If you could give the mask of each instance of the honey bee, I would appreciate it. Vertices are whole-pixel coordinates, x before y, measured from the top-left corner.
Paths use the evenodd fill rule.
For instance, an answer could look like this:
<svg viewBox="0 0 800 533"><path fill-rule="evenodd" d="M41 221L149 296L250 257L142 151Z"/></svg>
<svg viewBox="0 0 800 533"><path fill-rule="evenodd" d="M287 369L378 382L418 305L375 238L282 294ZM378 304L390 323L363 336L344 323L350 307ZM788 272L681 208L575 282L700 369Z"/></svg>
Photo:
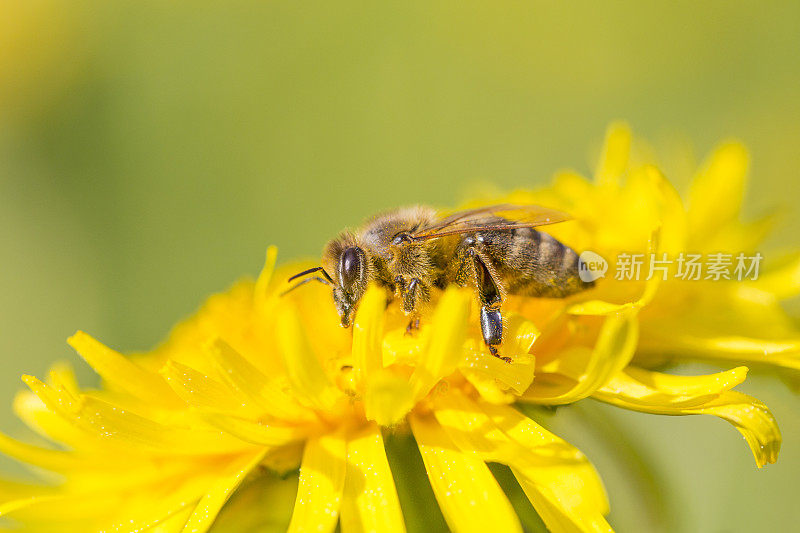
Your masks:
<svg viewBox="0 0 800 533"><path fill-rule="evenodd" d="M382 286L398 300L403 311L410 319L408 331L418 328L420 317L429 305L434 294L451 284L473 288L480 307L480 322L483 339L492 355L510 361L497 353L503 339L502 304L508 295L562 298L590 288L594 282L584 282L579 275L579 256L575 251L549 235L534 228L571 219L566 213L538 206L503 204L462 211L446 216L429 207L417 206L399 209L370 218L358 231L345 231L326 244L320 266L295 274L289 281L316 273L322 274L303 279L286 292L315 280L331 287L334 302L343 327L350 327L359 302L370 283Z"/></svg>

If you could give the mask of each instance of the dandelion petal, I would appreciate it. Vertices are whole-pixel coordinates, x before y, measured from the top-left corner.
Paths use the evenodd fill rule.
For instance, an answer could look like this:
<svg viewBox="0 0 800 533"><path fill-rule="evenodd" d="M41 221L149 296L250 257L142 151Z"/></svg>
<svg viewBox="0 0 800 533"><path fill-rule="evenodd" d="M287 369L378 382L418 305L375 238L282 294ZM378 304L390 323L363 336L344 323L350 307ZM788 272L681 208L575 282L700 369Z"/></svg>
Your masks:
<svg viewBox="0 0 800 533"><path fill-rule="evenodd" d="M434 416L451 440L465 453L477 453L483 460L502 463L509 466L529 499L549 528L556 531L611 531L603 516L609 509L602 485L595 471L583 454L548 432L511 407L474 402L459 392L453 391L438 398Z"/></svg>
<svg viewBox="0 0 800 533"><path fill-rule="evenodd" d="M436 498L450 529L455 532L471 532L482 533L492 530L507 532L522 531L519 521L509 501L483 460L473 453L464 453L455 446L435 420L412 415L409 420Z"/></svg>
<svg viewBox="0 0 800 533"><path fill-rule="evenodd" d="M688 210L689 228L693 244L713 244L708 242L723 227L736 220L741 207L749 162L747 151L740 143L728 142L716 149L695 177L690 190Z"/></svg>
<svg viewBox="0 0 800 533"><path fill-rule="evenodd" d="M427 348L423 353L410 380L414 393L415 399L419 399L426 395L440 379L452 373L463 355L463 346L466 334L471 297L468 291L450 288L443 295L433 315L432 322L432 331Z"/></svg>
<svg viewBox="0 0 800 533"><path fill-rule="evenodd" d="M278 386L274 380L270 380L226 342L221 339L217 339L208 346L210 356L220 374L227 383L271 416L284 420L312 420L316 418L311 411L303 408L295 402L293 398Z"/></svg>
<svg viewBox="0 0 800 533"><path fill-rule="evenodd" d="M379 427L375 424L370 424L350 437L347 446L347 467L340 521L342 533L375 532L405 532L405 526L394 482L385 453L384 444Z"/></svg>
<svg viewBox="0 0 800 533"><path fill-rule="evenodd" d="M213 412L226 412L249 418L257 418L260 412L247 397L240 398L238 392L225 384L215 380L189 367L175 361L169 361L161 371L175 391L186 403L199 410Z"/></svg>
<svg viewBox="0 0 800 533"><path fill-rule="evenodd" d="M631 144L631 132L629 126L621 121L610 125L607 131L604 147L595 174L595 180L598 185L611 186L618 185L623 174L628 164Z"/></svg>
<svg viewBox="0 0 800 533"><path fill-rule="evenodd" d="M318 409L329 410L343 395L333 385L309 343L298 310L292 306L288 306L277 318L277 338L284 364L290 381L296 393L310 405Z"/></svg>
<svg viewBox="0 0 800 533"><path fill-rule="evenodd" d="M710 414L728 421L744 436L752 451L759 467L776 461L781 442L781 437L776 421L766 406L755 398L730 390L744 380L746 369L742 367L725 372L706 376L670 376L633 367L629 367L615 376L609 383L594 394L597 399L624 408L653 414L676 415ZM685 383L685 390L680 384Z"/></svg>
<svg viewBox="0 0 800 533"><path fill-rule="evenodd" d="M374 286L370 286L360 301L353 328L353 342L352 353L357 380L364 382L377 371L382 368L383 318L386 303L385 291Z"/></svg>
<svg viewBox="0 0 800 533"><path fill-rule="evenodd" d="M313 532L322 533L334 531L336 526L343 492L347 465L347 442L342 436L336 434L310 439L306 444L302 461L297 495L289 529L289 533Z"/></svg>
<svg viewBox="0 0 800 533"><path fill-rule="evenodd" d="M161 376L147 371L123 355L109 348L82 331L78 332L68 339L68 343L92 366L103 379L118 388L155 405L165 405L171 407L180 407L180 401Z"/></svg>
<svg viewBox="0 0 800 533"><path fill-rule="evenodd" d="M545 366L541 375L554 374L556 378L566 377L568 381L561 381L559 385L554 387L538 386L536 379L531 389L519 400L553 405L571 403L589 396L628 364L633 356L637 345L639 326L635 310L628 311L613 314L606 317L597 342L593 350L589 351L582 347L564 353L550 365Z"/></svg>
<svg viewBox="0 0 800 533"><path fill-rule="evenodd" d="M194 509L185 524L182 531L186 533L205 533L210 528L219 512L232 493L241 483L250 471L258 465L265 453L262 449L253 455L246 455L239 457L231 465L228 472L221 474L219 479L210 487Z"/></svg>

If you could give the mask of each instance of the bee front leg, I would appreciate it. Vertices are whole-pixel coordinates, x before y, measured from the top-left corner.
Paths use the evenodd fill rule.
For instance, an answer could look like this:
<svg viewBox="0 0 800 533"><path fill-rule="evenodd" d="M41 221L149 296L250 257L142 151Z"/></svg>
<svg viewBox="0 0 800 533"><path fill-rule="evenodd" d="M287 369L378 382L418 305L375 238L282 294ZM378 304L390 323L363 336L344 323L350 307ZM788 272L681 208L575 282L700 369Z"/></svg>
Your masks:
<svg viewBox="0 0 800 533"><path fill-rule="evenodd" d="M399 275L395 277L396 296L401 300L401 305L403 312L407 315L414 314L417 310L417 304L423 292L420 279L413 278L407 282L403 276Z"/></svg>
<svg viewBox="0 0 800 533"><path fill-rule="evenodd" d="M415 331L419 329L420 320L417 314L417 306L421 291L421 281L417 278L412 278L407 284L402 276L397 276L395 281L400 290L399 291L404 313L412 317L406 328L405 334L410 335Z"/></svg>
<svg viewBox="0 0 800 533"><path fill-rule="evenodd" d="M403 304L404 312L408 314L413 313L416 309L420 280L417 278L412 278L406 287L403 296Z"/></svg>

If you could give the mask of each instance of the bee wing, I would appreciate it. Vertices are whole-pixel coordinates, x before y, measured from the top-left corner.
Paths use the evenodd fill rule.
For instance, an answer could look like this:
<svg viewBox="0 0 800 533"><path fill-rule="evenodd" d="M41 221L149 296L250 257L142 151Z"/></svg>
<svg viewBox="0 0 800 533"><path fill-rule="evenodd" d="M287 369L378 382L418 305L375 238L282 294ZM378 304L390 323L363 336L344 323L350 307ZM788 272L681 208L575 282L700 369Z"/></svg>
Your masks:
<svg viewBox="0 0 800 533"><path fill-rule="evenodd" d="M458 212L443 218L434 224L423 227L414 233L410 234L411 240L427 240L450 235L480 231L496 231L553 224L572 219L570 215L560 211L536 205L497 204Z"/></svg>

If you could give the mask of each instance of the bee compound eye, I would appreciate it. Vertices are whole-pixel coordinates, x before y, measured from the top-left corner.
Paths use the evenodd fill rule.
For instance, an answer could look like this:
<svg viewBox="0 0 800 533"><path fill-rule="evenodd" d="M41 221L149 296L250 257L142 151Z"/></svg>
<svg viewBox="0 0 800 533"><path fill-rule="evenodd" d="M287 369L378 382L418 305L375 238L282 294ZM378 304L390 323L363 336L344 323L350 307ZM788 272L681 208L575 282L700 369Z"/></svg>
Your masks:
<svg viewBox="0 0 800 533"><path fill-rule="evenodd" d="M359 277L362 267L362 260L360 250L354 246L343 251L340 260L340 277L342 286L347 287L351 286Z"/></svg>
<svg viewBox="0 0 800 533"><path fill-rule="evenodd" d="M403 231L395 235L391 242L391 244L396 246L400 245L404 243L408 243L412 242L412 238L407 232Z"/></svg>

